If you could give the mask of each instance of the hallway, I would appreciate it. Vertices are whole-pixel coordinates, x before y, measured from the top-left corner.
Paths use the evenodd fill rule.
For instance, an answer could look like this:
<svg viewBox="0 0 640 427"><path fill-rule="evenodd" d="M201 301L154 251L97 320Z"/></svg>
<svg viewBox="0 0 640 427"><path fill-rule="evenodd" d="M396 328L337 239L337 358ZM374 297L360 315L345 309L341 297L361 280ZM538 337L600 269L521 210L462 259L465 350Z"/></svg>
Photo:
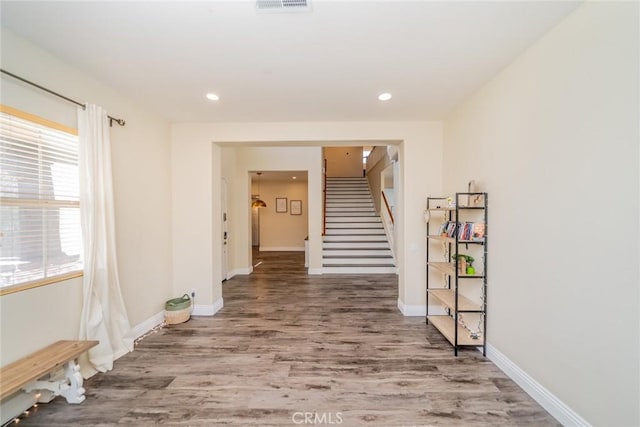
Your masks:
<svg viewBox="0 0 640 427"><path fill-rule="evenodd" d="M114 425L189 425L193 426L246 425L277 426L300 425L306 413L325 420L324 424L392 426L409 425L501 426L540 426L557 424L546 412L478 351L465 350L455 359L449 345L435 329L424 324L424 318L404 318L397 309L397 276L382 274L363 276L352 275L307 276L301 266L302 252L259 252L254 259L263 261L251 276L237 276L223 283L224 308L212 318L194 318L184 324L167 327L143 340L134 352L118 360L112 372L97 375L86 382L87 399L82 405L69 405L61 399L39 407L36 414L23 419L20 425L63 426Z"/></svg>

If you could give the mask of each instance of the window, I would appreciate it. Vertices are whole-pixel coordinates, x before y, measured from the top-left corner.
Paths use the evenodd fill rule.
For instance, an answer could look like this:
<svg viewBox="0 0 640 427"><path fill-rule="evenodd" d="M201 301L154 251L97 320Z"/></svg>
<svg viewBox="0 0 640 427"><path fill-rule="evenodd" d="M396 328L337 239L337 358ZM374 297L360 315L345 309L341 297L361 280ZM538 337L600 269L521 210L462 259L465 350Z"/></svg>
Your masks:
<svg viewBox="0 0 640 427"><path fill-rule="evenodd" d="M363 147L363 166L365 170L366 168L367 159L371 152L372 151L370 147Z"/></svg>
<svg viewBox="0 0 640 427"><path fill-rule="evenodd" d="M39 282L53 282L56 277L62 279L74 272L79 272L83 269L79 198L78 157L78 138L74 130L2 106L0 113L0 289Z"/></svg>

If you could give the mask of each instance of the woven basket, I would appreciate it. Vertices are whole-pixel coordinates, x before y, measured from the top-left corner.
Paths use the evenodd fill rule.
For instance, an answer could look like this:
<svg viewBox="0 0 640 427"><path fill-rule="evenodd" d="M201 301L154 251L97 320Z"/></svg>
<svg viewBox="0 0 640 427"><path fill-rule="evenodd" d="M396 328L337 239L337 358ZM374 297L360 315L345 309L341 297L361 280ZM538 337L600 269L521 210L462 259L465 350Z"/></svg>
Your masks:
<svg viewBox="0 0 640 427"><path fill-rule="evenodd" d="M190 296L186 294L181 297L169 300L165 304L165 321L167 325L179 324L188 321L190 318L192 302Z"/></svg>

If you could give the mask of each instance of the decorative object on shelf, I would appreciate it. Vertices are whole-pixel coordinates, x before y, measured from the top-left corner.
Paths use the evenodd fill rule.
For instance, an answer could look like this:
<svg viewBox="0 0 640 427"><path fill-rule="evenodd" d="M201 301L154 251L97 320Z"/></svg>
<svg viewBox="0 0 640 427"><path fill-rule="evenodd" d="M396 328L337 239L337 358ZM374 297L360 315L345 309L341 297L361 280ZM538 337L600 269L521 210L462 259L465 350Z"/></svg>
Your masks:
<svg viewBox="0 0 640 427"><path fill-rule="evenodd" d="M458 264L458 268L459 274L475 274L475 270L473 266L473 262L475 261L474 257L464 254L455 254L451 257L454 263L457 258Z"/></svg>
<svg viewBox="0 0 640 427"><path fill-rule="evenodd" d="M280 198L278 197L274 200L276 200L276 213L286 213L287 211L287 198Z"/></svg>
<svg viewBox="0 0 640 427"><path fill-rule="evenodd" d="M458 258L458 274L461 275L466 274L466 258L462 257L463 258Z"/></svg>
<svg viewBox="0 0 640 427"><path fill-rule="evenodd" d="M267 206L265 202L264 201L260 199L260 194L259 196L260 190L260 183L262 172L257 172L258 180L258 191L257 198L252 202L251 207L254 208L263 208Z"/></svg>
<svg viewBox="0 0 640 427"><path fill-rule="evenodd" d="M481 241L484 239L485 233L485 223L478 222L473 224L472 233L472 239L475 241Z"/></svg>
<svg viewBox="0 0 640 427"><path fill-rule="evenodd" d="M471 200L471 205L474 206L481 206L484 204L483 197L485 196L481 195L475 195Z"/></svg>
<svg viewBox="0 0 640 427"><path fill-rule="evenodd" d="M430 215L424 215L427 222L427 263L428 269L444 274L442 284L435 280L432 273L428 272L426 279L426 306L427 312L426 323L434 326L452 345L456 357L460 347L480 347L486 357L486 332L487 254L488 226L487 222L488 204L488 194L470 191L465 193L455 193L455 200L450 197L427 197L427 206ZM432 247L435 242L442 246L439 250ZM476 322L477 328L469 327ZM473 180L468 187L473 189Z"/></svg>
<svg viewBox="0 0 640 427"><path fill-rule="evenodd" d="M447 207L451 208L455 208L456 205L452 197L447 197Z"/></svg>
<svg viewBox="0 0 640 427"><path fill-rule="evenodd" d="M423 214L424 219L425 223L428 223L430 220L431 215L429 210L427 209L426 208Z"/></svg>
<svg viewBox="0 0 640 427"><path fill-rule="evenodd" d="M461 198L460 205L464 207L471 206L471 197L468 195L466 195ZM467 193L473 193L476 191L475 188L475 180L470 180L467 185Z"/></svg>
<svg viewBox="0 0 640 427"><path fill-rule="evenodd" d="M476 206L480 207L484 205L484 193L478 192L476 188L475 180L470 180L468 183L468 191L467 189L468 195L466 196L466 200L465 206L475 207Z"/></svg>
<svg viewBox="0 0 640 427"><path fill-rule="evenodd" d="M291 200L290 203L290 214L293 215L302 215L302 201L300 200Z"/></svg>

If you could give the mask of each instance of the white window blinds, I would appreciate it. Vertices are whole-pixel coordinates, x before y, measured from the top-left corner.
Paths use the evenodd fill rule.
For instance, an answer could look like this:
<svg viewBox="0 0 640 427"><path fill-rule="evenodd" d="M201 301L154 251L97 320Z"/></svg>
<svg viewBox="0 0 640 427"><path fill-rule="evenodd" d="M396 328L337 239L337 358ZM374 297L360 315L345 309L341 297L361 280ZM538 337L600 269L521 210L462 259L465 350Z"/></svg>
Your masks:
<svg viewBox="0 0 640 427"><path fill-rule="evenodd" d="M82 247L79 202L78 162L78 139L75 135L0 111L0 286L4 287L32 282L82 270Z"/></svg>

